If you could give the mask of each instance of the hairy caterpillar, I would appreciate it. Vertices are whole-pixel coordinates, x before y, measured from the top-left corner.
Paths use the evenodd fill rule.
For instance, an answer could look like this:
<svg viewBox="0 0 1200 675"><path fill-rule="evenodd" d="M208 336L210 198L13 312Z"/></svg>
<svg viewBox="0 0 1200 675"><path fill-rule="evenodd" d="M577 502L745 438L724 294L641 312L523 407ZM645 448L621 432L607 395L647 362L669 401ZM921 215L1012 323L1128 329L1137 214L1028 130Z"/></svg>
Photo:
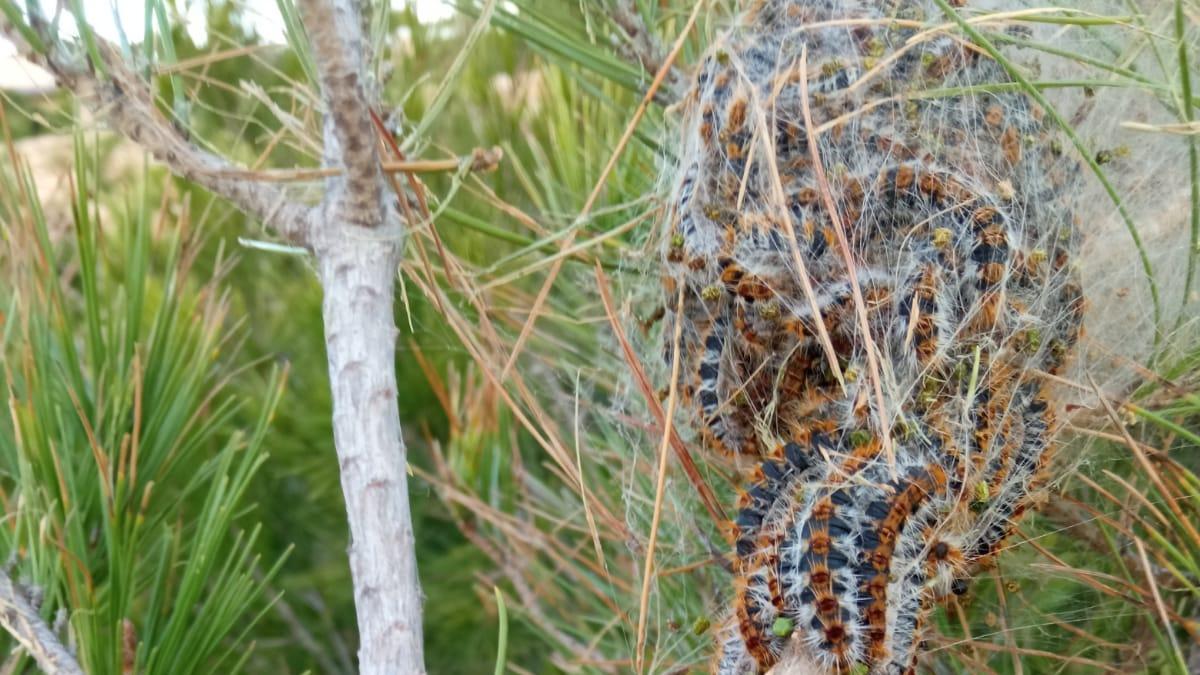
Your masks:
<svg viewBox="0 0 1200 675"><path fill-rule="evenodd" d="M762 460L748 480L736 524L735 605L715 667L723 674L756 673L774 666L792 639L810 662L829 672L907 673L915 668L922 622L934 598L960 588L972 569L993 554L1027 506L1049 456L1058 405L1043 376L1060 372L1072 352L1082 323L1082 296L1074 266L1079 230L1073 203L1079 173L1039 108L1012 86L1002 67L949 34L922 31L923 22L941 15L929 0L756 0L703 60L686 101L679 174L664 243L664 282L672 296L683 284L683 311L667 313L668 336L679 321L684 370L678 383L696 412L704 441L724 454ZM812 123L801 115L806 95Z"/></svg>

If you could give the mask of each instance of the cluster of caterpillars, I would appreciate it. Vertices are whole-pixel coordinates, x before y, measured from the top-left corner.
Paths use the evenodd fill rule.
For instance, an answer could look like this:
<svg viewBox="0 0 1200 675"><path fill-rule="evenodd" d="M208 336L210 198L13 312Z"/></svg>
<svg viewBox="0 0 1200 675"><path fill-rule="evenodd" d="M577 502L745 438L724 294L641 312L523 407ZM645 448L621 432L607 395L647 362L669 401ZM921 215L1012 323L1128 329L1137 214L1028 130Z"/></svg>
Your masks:
<svg viewBox="0 0 1200 675"><path fill-rule="evenodd" d="M979 87L1009 81L1001 67L954 35L919 32L926 22L944 19L928 0L755 0L701 63L687 101L677 180L664 239L664 288L670 309L683 294L682 312L667 311L666 348L667 361L678 348L684 368L677 386L697 414L702 442L725 456L755 461L737 508L734 605L722 637L716 670L726 675L765 672L791 642L829 672L909 673L919 657L922 623L938 597L965 590L970 573L996 553L1044 476L1054 429L1055 396L1045 376L1062 372L1080 331L1082 300L1072 261L1079 240L1070 200L1079 172L1061 152L1053 126L1023 94ZM812 120L801 115L805 96ZM828 180L818 180L817 160Z"/></svg>

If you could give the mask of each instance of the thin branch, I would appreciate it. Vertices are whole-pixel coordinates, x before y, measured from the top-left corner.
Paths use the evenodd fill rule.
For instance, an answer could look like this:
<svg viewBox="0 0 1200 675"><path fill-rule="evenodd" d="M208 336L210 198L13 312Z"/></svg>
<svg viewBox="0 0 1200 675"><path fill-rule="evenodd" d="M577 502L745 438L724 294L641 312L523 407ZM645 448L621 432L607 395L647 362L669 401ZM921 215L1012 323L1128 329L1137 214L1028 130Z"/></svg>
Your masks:
<svg viewBox="0 0 1200 675"><path fill-rule="evenodd" d="M97 77L95 65L87 63L84 56L67 54L47 23L35 15L30 20L31 27L46 49L38 52L24 37L20 29L5 18L0 16L0 33L13 42L23 57L51 72L59 86L90 100L92 110L104 118L115 131L140 145L165 164L170 171L226 199L292 243L306 246L312 209L292 199L278 187L225 177L224 173L239 170L231 162L199 148L187 140L182 132L157 110L150 86L126 64L116 47L99 37L95 37L106 78Z"/></svg>
<svg viewBox="0 0 1200 675"><path fill-rule="evenodd" d="M643 673L645 653L646 627L651 582L654 577L654 558L662 511L667 469L668 447L672 433L676 409L680 363L681 341L683 321L678 320L674 322L674 334L672 346L672 370L665 419L665 426L660 444L653 514L643 568L643 574L639 607L635 655L635 672ZM677 317L683 315L684 285L680 284L678 291L675 310Z"/></svg>
<svg viewBox="0 0 1200 675"><path fill-rule="evenodd" d="M0 625L14 637L35 660L42 671L50 675L83 675L83 671L73 655L61 642L6 572L0 574Z"/></svg>
<svg viewBox="0 0 1200 675"><path fill-rule="evenodd" d="M733 542L729 528L723 526L730 521L712 490L700 474L687 446L667 422L662 408L636 355L625 334L624 328L617 316L609 288L608 282L601 268L597 265L595 275L602 302L610 324L621 348L626 362L634 374L634 380L641 392L645 401L659 428L670 431L671 444L685 473L705 506L714 524L721 528L727 544L732 548Z"/></svg>
<svg viewBox="0 0 1200 675"><path fill-rule="evenodd" d="M320 667L322 672L333 674L345 671L337 666L325 647L320 644L309 629L304 624L297 615L295 611L287 601L283 593L277 593L272 608L281 620L288 628L296 644L314 658ZM261 580L261 575L256 572L256 578Z"/></svg>
<svg viewBox="0 0 1200 675"><path fill-rule="evenodd" d="M344 167L344 175L328 180L330 191L325 198L340 220L364 227L374 227L383 224L383 180L375 133L370 116L370 107L363 81L363 35L355 3L349 0L300 0L299 7L309 37L318 71L322 96L326 107L325 128L325 165Z"/></svg>
<svg viewBox="0 0 1200 675"><path fill-rule="evenodd" d="M413 160L389 160L382 162L381 169L385 174L404 173L429 173L463 171L486 173L496 169L503 156L502 149L497 146L490 149L476 148L470 155L457 158ZM323 167L325 168L298 169L247 170L237 169L223 172L221 176L243 180L280 183L312 181L340 175L344 172L341 167Z"/></svg>
<svg viewBox="0 0 1200 675"><path fill-rule="evenodd" d="M618 52L623 56L641 65L647 73L659 73L668 59L668 51L657 37L646 25L641 15L636 9L632 0L618 0L610 13L612 20L625 35L625 44L618 45ZM679 98L683 87L682 76L678 69L672 66L668 69L663 88L670 93L669 100L673 101Z"/></svg>

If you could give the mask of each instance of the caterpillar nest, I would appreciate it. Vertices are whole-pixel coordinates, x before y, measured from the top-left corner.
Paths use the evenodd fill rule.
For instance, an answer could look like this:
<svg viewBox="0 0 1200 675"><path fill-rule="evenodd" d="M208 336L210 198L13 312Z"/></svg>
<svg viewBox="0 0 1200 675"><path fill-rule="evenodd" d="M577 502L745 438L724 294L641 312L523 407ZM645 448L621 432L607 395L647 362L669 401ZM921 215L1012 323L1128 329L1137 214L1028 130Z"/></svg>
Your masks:
<svg viewBox="0 0 1200 675"><path fill-rule="evenodd" d="M759 462L748 478L737 515L734 600L714 668L726 675L765 672L789 649L825 672L909 673L916 667L923 621L937 597L964 590L971 572L995 553L1029 503L1048 462L1059 401L1045 377L1062 371L1080 332L1082 301L1073 261L1079 240L1072 202L1079 170L1062 152L1053 124L1016 88L979 87L1010 81L999 65L948 34L918 33L921 21L941 14L927 1L759 0L707 54L686 99L678 171L663 247L666 307L666 352L668 363L680 349L680 390L690 405L705 443L723 454Z"/></svg>

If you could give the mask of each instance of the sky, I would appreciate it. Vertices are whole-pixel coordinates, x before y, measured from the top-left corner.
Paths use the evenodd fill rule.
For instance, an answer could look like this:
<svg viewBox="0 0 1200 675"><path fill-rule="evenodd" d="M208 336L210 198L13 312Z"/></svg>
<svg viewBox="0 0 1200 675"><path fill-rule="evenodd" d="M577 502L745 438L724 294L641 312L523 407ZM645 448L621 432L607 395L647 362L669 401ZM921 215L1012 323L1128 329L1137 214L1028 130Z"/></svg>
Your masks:
<svg viewBox="0 0 1200 675"><path fill-rule="evenodd" d="M118 24L123 27L128 40L135 43L141 41L145 0L89 0L84 3L89 21L97 33L115 41L119 35ZM47 73L15 56L15 48L6 40L0 37L0 90L36 90L51 86L51 79ZM283 30L275 0L241 0L247 19L265 41L283 43ZM453 16L452 0L392 0L394 7L413 6L421 22L434 22ZM185 0L176 5L186 12L189 31L198 43L204 40L204 10L207 0ZM56 0L40 0L47 17L53 14Z"/></svg>

